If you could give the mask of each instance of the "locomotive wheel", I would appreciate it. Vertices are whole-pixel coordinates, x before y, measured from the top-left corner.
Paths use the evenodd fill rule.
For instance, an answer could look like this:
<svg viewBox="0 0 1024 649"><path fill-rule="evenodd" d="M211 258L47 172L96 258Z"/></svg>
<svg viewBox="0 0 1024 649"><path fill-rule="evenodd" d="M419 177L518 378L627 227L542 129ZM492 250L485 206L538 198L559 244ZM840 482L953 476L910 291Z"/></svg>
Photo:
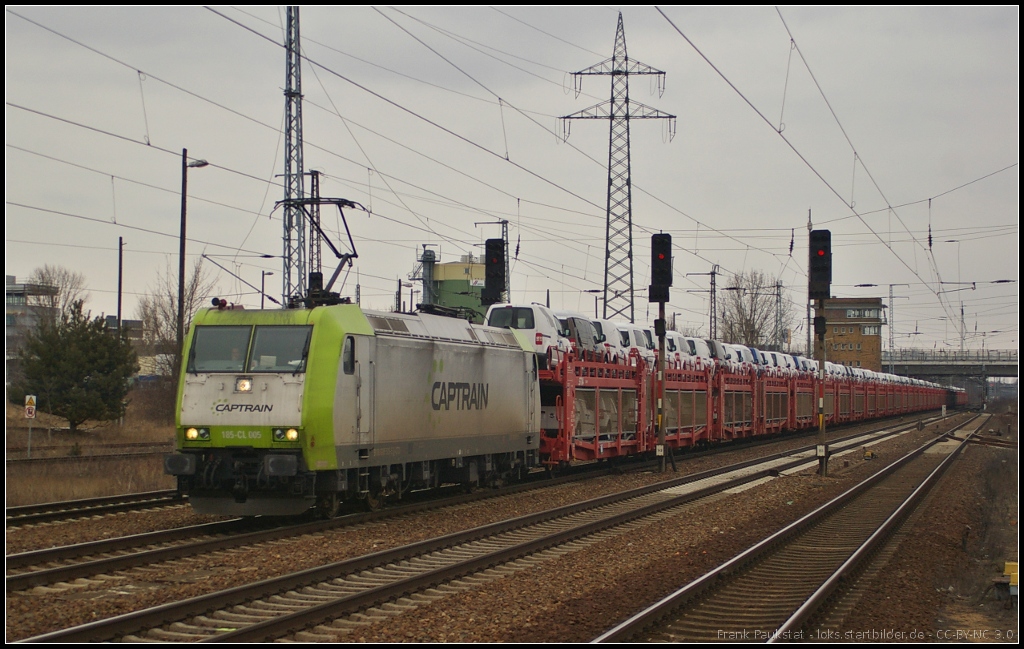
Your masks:
<svg viewBox="0 0 1024 649"><path fill-rule="evenodd" d="M318 496L316 507L316 513L319 518L330 519L337 517L340 512L342 501L337 492L325 493Z"/></svg>
<svg viewBox="0 0 1024 649"><path fill-rule="evenodd" d="M372 487L364 496L364 500L367 511L378 511L382 509L384 504L384 497L379 488L375 490Z"/></svg>

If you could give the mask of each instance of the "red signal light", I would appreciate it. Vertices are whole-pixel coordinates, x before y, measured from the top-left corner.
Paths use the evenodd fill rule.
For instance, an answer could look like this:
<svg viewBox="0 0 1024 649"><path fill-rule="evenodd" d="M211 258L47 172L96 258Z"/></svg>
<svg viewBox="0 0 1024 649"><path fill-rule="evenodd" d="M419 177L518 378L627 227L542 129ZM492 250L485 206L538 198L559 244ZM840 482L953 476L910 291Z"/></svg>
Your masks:
<svg viewBox="0 0 1024 649"><path fill-rule="evenodd" d="M810 261L808 271L808 298L814 300L825 299L830 299L830 288L832 276L831 261L831 232L827 230L815 230L810 232L809 243Z"/></svg>

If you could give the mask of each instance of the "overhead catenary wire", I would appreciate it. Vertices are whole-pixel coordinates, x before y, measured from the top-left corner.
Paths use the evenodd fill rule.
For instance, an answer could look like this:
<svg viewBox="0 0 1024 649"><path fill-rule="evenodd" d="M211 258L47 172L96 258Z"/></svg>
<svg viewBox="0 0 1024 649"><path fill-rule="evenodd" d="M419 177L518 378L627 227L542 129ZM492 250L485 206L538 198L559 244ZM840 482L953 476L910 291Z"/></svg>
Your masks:
<svg viewBox="0 0 1024 649"><path fill-rule="evenodd" d="M170 86L180 90L191 96L199 98L212 104L220 108L222 108L234 114L245 117L251 121L259 124L267 128L273 129L276 132L280 133L280 129L276 127L271 126L258 121L252 118L244 116L243 114L239 112L229 108L218 102L214 102L195 93L181 87L180 85L171 83L157 77L151 77L163 82L161 83L166 83ZM93 51L127 68L134 69L131 65L105 54L94 48L85 45L74 39L71 39L63 35L56 31L40 25L42 27L55 34L64 38L67 38L73 42ZM317 147L334 155L338 155L321 147ZM598 208L600 207L595 204L591 203L592 207ZM644 191L641 187L637 186L638 191ZM493 152L492 151L492 155L500 155ZM704 261L710 262L710 260L705 259ZM528 200L530 199L526 199L527 202L532 202ZM35 24L34 21L29 21ZM598 160L593 162L598 163ZM687 214L688 218L693 218L689 217Z"/></svg>
<svg viewBox="0 0 1024 649"><path fill-rule="evenodd" d="M525 229L529 218L537 227L529 234L533 236L527 236L525 232L521 238L524 245L524 252L529 253L530 249L526 242L529 241L542 241L560 236L565 239L567 230L571 236L571 230L578 229L582 232L586 232L588 225L580 225L574 224L570 225L553 227L552 218L543 216L544 210L535 210L527 209L523 216L521 229ZM493 184L503 190L521 200L524 207L531 205L539 205L546 204L554 209L563 209L565 214L572 214L574 211L563 206L557 205L558 201L551 201L537 200L541 197L539 193L531 197L529 190L524 194L519 188L512 192L510 186L499 181ZM702 242L702 251L705 252L704 258L708 261L713 260L721 251L731 249L727 239L718 239L720 235L713 232L709 232L703 228L699 228L706 231L701 233L707 237ZM768 251L781 260L777 255L783 254L784 242L780 239L764 238L765 239L757 238L751 234L742 234L743 238L750 241L753 245L758 246ZM499 214L500 212L487 205L488 201L483 201L468 199L465 198L462 192L447 192L463 200L459 201L468 207L465 209L485 209L488 213L495 214ZM583 266L583 260L571 258L576 254L577 250L586 248L586 243L590 243L583 237L578 237L574 239L574 243L583 244L574 246L571 250L567 249L571 262L582 262L578 264L573 263L573 265ZM410 221L409 215L399 213L399 208L396 201L392 198L392 202L396 204L396 208L389 208L384 204L380 205L383 213L392 212L389 216L398 217L394 222L405 221ZM421 204L410 202L409 206L430 217L432 220L437 219L437 215L440 210L427 207L425 203ZM463 234L452 233L447 230L442 230L447 234L451 234L451 239L445 241L447 245L458 245L447 243L447 241L453 241L458 242L469 238ZM592 218L601 218L592 214L587 214L587 219L579 219L573 216L564 219L571 222L578 221L588 221ZM400 191L414 196L418 191L396 185L394 188ZM734 230L727 228L720 228L719 232L735 236L743 230ZM904 235L901 237L893 237L892 245L895 245L907 239L911 235ZM402 236L400 232L398 237L390 237L386 243L392 244L397 241L409 238ZM351 176L355 174L342 172L339 176L338 172L331 175L339 180L345 176ZM383 172L388 172L387 163L382 157L379 161L383 167L378 171ZM489 180L494 176L488 176L484 173L480 173L476 176L481 180ZM119 200L123 192L123 187L118 180L117 187L117 193ZM421 183L422 186L436 189L445 185L433 185L429 183ZM443 198L440 198L434 203L442 209L446 209L443 206ZM515 142L510 140L509 144L511 145L513 157L514 156L516 147ZM146 97L147 101L151 99L150 87L146 87ZM374 182L374 193L376 194L381 184L382 183ZM445 217L445 222L450 222L457 227L459 223L457 219L450 221ZM491 147L504 157L505 152L501 151L499 147ZM514 114L506 110L503 115L506 119ZM330 146L334 143L330 143L325 149L339 149L336 145ZM361 165L360 173L365 173L366 166L365 163ZM122 205L119 201L118 206L118 216L120 217ZM466 62L464 59L455 59L460 65ZM921 238L919 232L915 230L913 235ZM578 212L585 213L591 211L585 208ZM244 227L239 227L239 234L244 233ZM35 203L38 201L28 200L22 202L29 203ZM403 174L392 174L392 177L404 175ZM274 127L276 132L280 132L280 128ZM264 189L269 189L270 185L264 185ZM510 101L515 101L516 97L512 96ZM511 139L512 134L511 129L508 134ZM503 92L501 100L504 101L505 97ZM365 190L365 178L362 181ZM558 175L553 175L552 178L558 178ZM547 232L549 236L545 237L544 232ZM544 223L545 218L550 223ZM137 75L136 70L131 73ZM137 111L137 104L133 107ZM345 106L341 105L343 109L347 110ZM256 176L262 175L257 172ZM736 245L735 249L741 248ZM792 269L786 271L788 274ZM566 201L567 204L573 201ZM512 222L517 223L518 219ZM346 114L344 118L349 118ZM494 124L497 124L497 120L495 120ZM94 214L99 214L99 212L94 212ZM855 216L848 218L858 218ZM691 233L694 228L690 228ZM534 288L536 288L536 284L533 284ZM851 245L860 245L858 244L848 244ZM74 209L68 211L74 212ZM797 256L798 261L801 258ZM956 237L947 237L950 238L958 238ZM532 216L529 212L533 212ZM136 82L136 79L131 80ZM328 103L324 102L325 106ZM552 203L557 204L552 206ZM425 196L424 198L420 200L425 200Z"/></svg>
<svg viewBox="0 0 1024 649"><path fill-rule="evenodd" d="M668 23L738 96L773 130L804 164L838 199L844 203L861 222L893 255L900 263L916 277L927 284L919 272L904 260L892 247L891 243L885 241L864 219L821 173L795 146L788 138L775 128L766 117L732 82L678 27L660 8L655 8ZM931 290L941 305L943 301L937 288ZM884 195L875 183L884 200ZM952 310L948 309L949 315L952 316ZM890 201L886 200L886 204L890 206ZM935 268L936 275L938 276L937 268Z"/></svg>

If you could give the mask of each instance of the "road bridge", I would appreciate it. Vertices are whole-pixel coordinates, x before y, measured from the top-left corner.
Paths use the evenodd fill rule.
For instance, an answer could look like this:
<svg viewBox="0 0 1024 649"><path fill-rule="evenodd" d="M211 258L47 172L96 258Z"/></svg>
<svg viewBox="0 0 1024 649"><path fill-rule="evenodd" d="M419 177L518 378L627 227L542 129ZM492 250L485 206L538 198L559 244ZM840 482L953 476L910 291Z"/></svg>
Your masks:
<svg viewBox="0 0 1024 649"><path fill-rule="evenodd" d="M1017 377L1019 373L1018 368L1018 350L979 350L957 351L910 349L897 349L892 351L884 351L882 355L882 366L883 370L894 374L932 380L930 377Z"/></svg>
<svg viewBox="0 0 1024 649"><path fill-rule="evenodd" d="M913 349L897 349L893 351L882 351L882 370L893 374L912 377L941 384L954 385L968 390L970 402L976 403L983 399L987 392L987 379L998 377L1015 377L1019 376L1018 359L1018 350L978 350L956 351Z"/></svg>

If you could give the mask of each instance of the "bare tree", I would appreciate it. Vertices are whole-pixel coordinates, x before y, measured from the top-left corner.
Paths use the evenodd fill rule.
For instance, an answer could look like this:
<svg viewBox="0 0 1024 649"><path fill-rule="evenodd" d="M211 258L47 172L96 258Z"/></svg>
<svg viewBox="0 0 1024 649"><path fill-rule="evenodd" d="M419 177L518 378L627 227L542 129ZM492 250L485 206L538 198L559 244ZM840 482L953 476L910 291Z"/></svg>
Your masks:
<svg viewBox="0 0 1024 649"><path fill-rule="evenodd" d="M177 324L178 282L177 272L168 265L164 273L158 274L155 284L148 293L139 300L137 316L143 323L143 353L154 358L157 375L177 378L181 354L177 347ZM187 328L198 309L204 306L216 283L202 265L202 258L198 258L186 280L184 291L184 323Z"/></svg>
<svg viewBox="0 0 1024 649"><path fill-rule="evenodd" d="M152 388L136 396L146 402L146 410L152 415L173 421L177 380L180 373L182 355L177 346L177 325L178 279L177 269L168 265L166 270L158 275L149 293L139 300L137 318L143 321L143 341L139 354L141 363L150 366L159 379ZM184 286L184 321L186 328L198 310L205 304L215 285L199 258L194 264Z"/></svg>
<svg viewBox="0 0 1024 649"><path fill-rule="evenodd" d="M84 275L61 266L47 264L40 268L36 268L29 276L28 283L36 285L37 289L26 298L29 305L43 307L39 312L43 318L52 318L51 324L55 323L62 316L70 313L73 305L77 302L86 302L89 296L85 290L86 282Z"/></svg>
<svg viewBox="0 0 1024 649"><path fill-rule="evenodd" d="M782 284L763 272L754 270L734 276L728 287L721 291L724 295L720 323L722 341L766 349L781 349L784 345L785 333L792 324L793 316L790 302L784 297Z"/></svg>

